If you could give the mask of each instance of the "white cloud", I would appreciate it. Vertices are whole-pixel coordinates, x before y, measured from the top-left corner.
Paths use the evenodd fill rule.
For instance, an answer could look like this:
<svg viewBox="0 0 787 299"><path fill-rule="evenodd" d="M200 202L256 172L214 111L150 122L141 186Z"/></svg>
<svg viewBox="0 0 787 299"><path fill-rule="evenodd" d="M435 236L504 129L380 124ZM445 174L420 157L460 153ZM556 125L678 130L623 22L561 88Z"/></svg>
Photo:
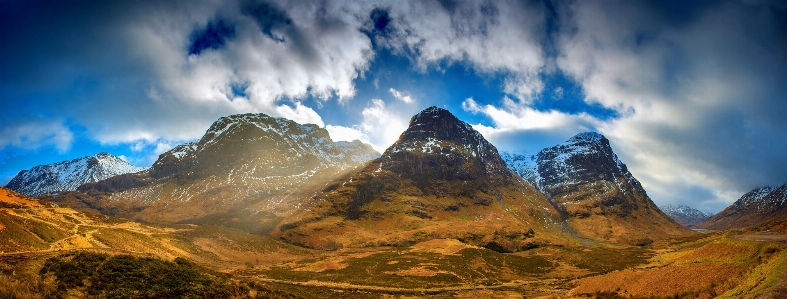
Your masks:
<svg viewBox="0 0 787 299"><path fill-rule="evenodd" d="M360 140L365 142L369 140L364 133L360 130L356 128L352 128L348 127L333 125L326 125L325 128L329 133L333 141L349 141Z"/></svg>
<svg viewBox="0 0 787 299"><path fill-rule="evenodd" d="M349 3L329 1L316 4L297 1L284 1L257 3L240 1L236 2L192 1L184 2L123 4L113 3L88 7L63 5L53 18L69 25L63 26L42 20L41 28L57 28L51 39L22 31L18 33L21 47L60 49L40 59L50 66L51 71L26 74L37 83L13 84L8 87L9 98L20 98L27 93L52 90L59 100L63 92L67 97L60 100L74 105L58 105L60 113L87 129L88 135L103 144L136 143L152 144L160 140L176 143L199 138L213 121L223 116L239 113L259 112L291 119L303 123L324 124L318 113L301 102L307 97L314 96L318 106L333 97L345 105L356 95L354 80L363 74L374 55L369 38L359 30L371 9ZM198 55L188 55L193 32L218 19L233 27L236 34L217 49L205 49ZM268 5L282 11L288 22L277 29L285 41L275 41L264 34L265 28L259 24L252 14L244 11L244 6ZM72 69L79 69L78 77L98 81L94 88L86 88L74 99L68 98L68 89L74 76ZM60 134L45 138L63 150L70 135ZM61 44L46 44L51 41L59 41L61 36L74 37L65 44L76 45L77 50L61 49ZM27 58L28 53L20 53L27 65L18 66L18 70L36 69L37 59ZM36 102L31 104L46 108L52 103ZM84 10L90 11L89 18L74 19L85 14ZM242 86L243 92L240 96L232 91ZM51 83L51 77L62 83L62 87ZM29 142L27 146L33 148L40 142ZM68 66L62 71L55 68L61 65ZM29 135L28 140L44 138ZM83 28L96 28L88 33Z"/></svg>
<svg viewBox="0 0 787 299"><path fill-rule="evenodd" d="M786 91L783 75L787 69L783 54L772 51L784 47L784 36L772 31L774 11L766 6L751 6L729 1L716 3L713 7L693 6L679 16L653 10L643 3L633 2L625 4L581 1L572 3L566 12L573 17L566 19L564 34L559 38L560 55L557 60L558 67L580 83L589 100L618 111L623 116L598 127L612 142L622 159L657 203L682 203L713 211L723 208L746 192L758 186L783 184L787 179L787 172L780 166L787 162L783 150L787 144L786 120L787 109L782 100Z"/></svg>
<svg viewBox="0 0 787 299"><path fill-rule="evenodd" d="M389 109L384 101L380 99L372 99L367 107L362 110L362 120L360 124L351 128L347 127L331 125L326 126L326 130L331 134L331 138L336 141L341 140L353 140L357 139L363 142L370 144L376 150L381 153L396 141L401 134L407 129L409 117L401 114L404 112Z"/></svg>
<svg viewBox="0 0 787 299"><path fill-rule="evenodd" d="M23 149L34 149L45 146L52 146L62 153L68 150L71 146L73 139L73 133L65 126L59 122L41 120L38 122L30 122L8 125L0 128L0 149L4 148L7 146L12 146Z"/></svg>
<svg viewBox="0 0 787 299"><path fill-rule="evenodd" d="M410 55L422 70L433 68L440 69L446 64L462 62L483 73L507 73L503 88L505 92L523 101L529 102L545 87L538 74L545 68L546 59L540 43L545 34L542 30L545 25L545 8L540 4L526 4L514 1L460 1L454 2L418 1L407 2L395 1L391 3L392 31L380 38L383 45L393 48L398 53Z"/></svg>
<svg viewBox="0 0 787 299"><path fill-rule="evenodd" d="M508 97L504 97L500 107L489 105L480 106L471 98L466 99L462 104L462 108L468 112L484 114L490 118L497 129L504 130L525 130L568 127L577 127L587 130L599 124L599 121L589 115L584 113L576 115L572 115L553 110L545 112L536 110L529 106L516 103Z"/></svg>
<svg viewBox="0 0 787 299"><path fill-rule="evenodd" d="M389 91L395 98L405 103L414 103L415 100L413 99L409 93L404 93L397 90L393 88L390 88Z"/></svg>
<svg viewBox="0 0 787 299"><path fill-rule="evenodd" d="M294 109L288 106L283 105L276 107L277 114L282 117L292 120L298 123L305 124L315 124L323 128L324 124L320 116L312 109L303 105L299 102L296 102Z"/></svg>
<svg viewBox="0 0 787 299"><path fill-rule="evenodd" d="M472 98L465 99L462 103L463 110L475 114L481 114L490 118L494 125L490 126L479 124L472 125L475 129L502 151L510 151L525 152L533 154L544 148L557 144L580 132L593 131L602 122L585 113L574 115L567 114L557 111L551 111L545 112L536 110L529 106L515 102L508 97L504 97L499 106L491 105L480 105Z"/></svg>

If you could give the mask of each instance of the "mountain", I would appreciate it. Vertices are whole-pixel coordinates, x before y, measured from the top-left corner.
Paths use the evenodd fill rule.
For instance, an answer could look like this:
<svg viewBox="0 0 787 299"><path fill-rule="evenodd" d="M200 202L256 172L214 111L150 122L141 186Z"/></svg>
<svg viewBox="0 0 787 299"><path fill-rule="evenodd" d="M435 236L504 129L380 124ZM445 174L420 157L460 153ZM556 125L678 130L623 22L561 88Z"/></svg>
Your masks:
<svg viewBox="0 0 787 299"><path fill-rule="evenodd" d="M185 222L220 223L261 231L277 222L280 217L296 211L303 201L330 181L380 155L371 146L358 142L333 142L327 131L313 124L299 124L287 119L271 117L264 114L243 114L223 117L214 122L200 140L178 146L160 155L151 168L143 172L124 175L82 186L77 192L61 196L50 200L73 204L81 202L90 207L111 215L159 223Z"/></svg>
<svg viewBox="0 0 787 299"><path fill-rule="evenodd" d="M381 156L362 169L333 182L316 194L302 212L284 220L273 234L287 241L312 248L335 249L343 247L390 246L404 246L431 239L450 238L504 252L513 252L563 240L555 236L560 234L558 213L543 195L508 169L495 148L468 124L458 119L445 109L430 107L412 117L408 128Z"/></svg>
<svg viewBox="0 0 787 299"><path fill-rule="evenodd" d="M40 196L44 194L53 194L64 191L73 191L83 184L95 182L119 175L141 171L145 168L135 167L122 159L107 153L103 152L98 154L52 164L35 166L29 170L21 170L5 187L30 196Z"/></svg>
<svg viewBox="0 0 787 299"><path fill-rule="evenodd" d="M734 203L718 213L712 216L705 221L696 226L700 228L719 230L726 229L743 228L758 224L787 215L787 183L777 188L775 187L763 187L755 189L745 194Z"/></svg>
<svg viewBox="0 0 787 299"><path fill-rule="evenodd" d="M652 238L656 238L687 234L688 230L675 222L662 212L649 198L639 182L628 170L612 150L608 139L599 133L587 132L578 134L561 144L541 150L538 154L531 156L508 154L503 155L507 165L529 183L537 188L551 200L561 213L569 230L593 239L632 244L642 244L650 242Z"/></svg>
<svg viewBox="0 0 787 299"><path fill-rule="evenodd" d="M686 205L667 205L660 207L663 212L678 223L687 227L691 227L695 225L700 223L710 217L710 216L701 211Z"/></svg>

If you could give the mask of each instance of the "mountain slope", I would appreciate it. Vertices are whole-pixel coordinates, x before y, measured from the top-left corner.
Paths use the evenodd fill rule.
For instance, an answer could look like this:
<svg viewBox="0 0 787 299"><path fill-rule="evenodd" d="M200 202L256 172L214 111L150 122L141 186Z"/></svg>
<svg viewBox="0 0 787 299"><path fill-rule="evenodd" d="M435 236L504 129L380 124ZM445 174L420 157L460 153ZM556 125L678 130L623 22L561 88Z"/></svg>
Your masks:
<svg viewBox="0 0 787 299"><path fill-rule="evenodd" d="M67 161L44 165L35 166L29 170L21 170L5 187L30 196L37 196L75 190L81 185L106 179L121 174L138 172L145 169L136 167L113 155L104 152L96 155L83 157Z"/></svg>
<svg viewBox="0 0 787 299"><path fill-rule="evenodd" d="M431 239L450 238L504 252L519 251L543 243L561 241L552 234L557 233L558 214L543 195L506 168L496 149L469 125L442 108L430 107L411 118L409 127L381 157L362 169L334 182L313 197L312 204L306 207L304 212L286 219L274 234L290 242L310 247L328 249L385 245L400 246Z"/></svg>
<svg viewBox="0 0 787 299"><path fill-rule="evenodd" d="M609 145L609 140L600 134L590 132L579 134L569 139L565 143L541 150L538 154L531 156L508 154L504 155L507 165L548 197L560 210L570 230L576 231L581 235L594 239L633 244L641 244L651 239L685 234L690 233L687 229L674 222L652 202L640 184L617 157Z"/></svg>
<svg viewBox="0 0 787 299"><path fill-rule="evenodd" d="M69 230L73 224L72 222L79 218L79 213L70 209L57 208L56 205L27 196L6 188L0 187L0 253L21 251L42 250L55 247L51 244L70 235Z"/></svg>
<svg viewBox="0 0 787 299"><path fill-rule="evenodd" d="M359 142L333 142L326 130L312 124L299 124L287 119L270 117L264 114L245 114L223 117L214 122L199 141L178 146L160 156L148 171L125 175L81 187L78 193L64 195L54 201L72 202L76 199L91 207L112 215L154 222L204 221L242 226L249 225L251 230L264 230L282 216L297 210L303 200L318 190L327 182L379 155L370 146Z"/></svg>
<svg viewBox="0 0 787 299"><path fill-rule="evenodd" d="M731 205L718 213L712 216L705 221L696 226L700 228L720 230L725 229L743 228L758 224L787 215L787 183L777 188L771 187L764 187L755 189L745 194L739 199Z"/></svg>
<svg viewBox="0 0 787 299"><path fill-rule="evenodd" d="M687 227L691 227L695 225L700 223L710 217L703 212L689 206L683 205L666 205L661 207L660 207L663 212L678 223Z"/></svg>

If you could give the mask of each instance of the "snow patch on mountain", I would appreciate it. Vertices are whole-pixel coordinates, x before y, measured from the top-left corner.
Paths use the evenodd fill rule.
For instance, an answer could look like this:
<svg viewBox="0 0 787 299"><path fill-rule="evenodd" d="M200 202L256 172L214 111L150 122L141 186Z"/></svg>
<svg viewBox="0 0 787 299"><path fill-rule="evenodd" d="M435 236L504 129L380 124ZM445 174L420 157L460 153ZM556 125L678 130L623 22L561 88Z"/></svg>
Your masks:
<svg viewBox="0 0 787 299"><path fill-rule="evenodd" d="M787 207L787 184L777 187L773 187L769 186L757 188L745 194L729 207L725 210L729 209L741 211L748 210L762 215L771 213L774 211Z"/></svg>
<svg viewBox="0 0 787 299"><path fill-rule="evenodd" d="M64 191L73 191L83 184L95 182L121 174L138 172L146 169L134 166L120 158L104 152L99 154L51 164L35 166L29 170L21 170L5 187L29 196L38 196L46 194L53 194Z"/></svg>
<svg viewBox="0 0 787 299"><path fill-rule="evenodd" d="M558 189L562 186L574 184L586 181L592 181L603 180L617 182L616 178L620 177L637 188L641 189L641 185L628 171L626 166L618 158L609 145L609 141L601 134L593 132L586 132L575 135L563 143L549 148L545 148L535 155L526 155L514 153L504 153L500 155L508 167L547 196L551 196L549 190ZM619 188L625 192L624 188Z"/></svg>
<svg viewBox="0 0 787 299"><path fill-rule="evenodd" d="M711 216L711 215L689 206L685 205L665 205L660 207L661 210L671 218L677 222L685 226L692 226L702 222Z"/></svg>

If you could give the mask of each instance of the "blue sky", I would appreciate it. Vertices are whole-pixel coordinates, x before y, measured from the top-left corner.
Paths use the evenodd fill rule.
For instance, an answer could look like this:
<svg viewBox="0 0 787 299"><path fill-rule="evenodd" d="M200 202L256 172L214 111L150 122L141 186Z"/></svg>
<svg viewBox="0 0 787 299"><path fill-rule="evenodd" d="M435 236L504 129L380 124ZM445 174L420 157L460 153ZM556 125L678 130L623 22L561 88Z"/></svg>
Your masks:
<svg viewBox="0 0 787 299"><path fill-rule="evenodd" d="M6 42L0 50L0 146L0 184L6 184L19 170L105 151L123 157L136 166L149 166L161 153L178 144L198 139L216 118L237 113L265 113L325 127L336 140L362 139L381 151L396 140L412 115L431 105L446 108L473 126L502 151L533 153L585 131L598 131L609 138L614 149L657 204L687 204L713 213L755 187L787 184L787 47L787 5L780 1L535 1L320 1L241 1L7 1L0 3L0 38Z"/></svg>

